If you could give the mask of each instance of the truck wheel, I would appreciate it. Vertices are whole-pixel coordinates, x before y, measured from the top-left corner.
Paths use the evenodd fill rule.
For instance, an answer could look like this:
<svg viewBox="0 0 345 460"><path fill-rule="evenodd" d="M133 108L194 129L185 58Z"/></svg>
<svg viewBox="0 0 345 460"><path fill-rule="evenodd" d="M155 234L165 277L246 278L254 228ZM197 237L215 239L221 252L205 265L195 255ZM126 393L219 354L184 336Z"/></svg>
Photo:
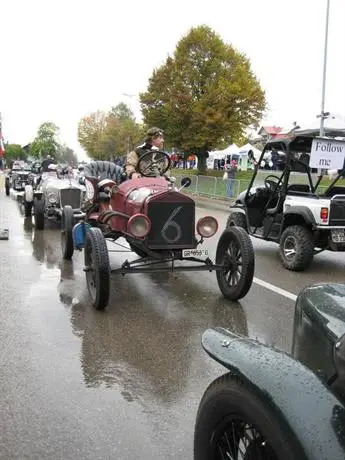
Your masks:
<svg viewBox="0 0 345 460"><path fill-rule="evenodd" d="M280 255L283 266L289 270L296 271L302 271L307 269L313 261L314 251L314 243L312 233L306 228L299 225L287 227L283 232L280 241Z"/></svg>
<svg viewBox="0 0 345 460"><path fill-rule="evenodd" d="M45 202L43 198L39 199L36 198L34 201L34 215L35 229L38 230L44 230L45 220L45 216L44 212L45 208Z"/></svg>
<svg viewBox="0 0 345 460"><path fill-rule="evenodd" d="M223 270L216 271L218 285L224 297L231 300L237 300L245 296L251 287L254 275L255 262L253 245L247 232L242 227L231 226L222 233L217 246L216 255L216 264L224 266Z"/></svg>
<svg viewBox="0 0 345 460"><path fill-rule="evenodd" d="M110 291L110 268L108 250L106 241L100 229L96 227L94 227L87 230L84 253L84 260L85 264L86 280L93 307L98 310L104 310L108 303Z"/></svg>
<svg viewBox="0 0 345 460"><path fill-rule="evenodd" d="M69 205L65 205L63 208L61 218L61 245L63 257L64 260L69 260L72 258L74 251L74 247L72 231L74 223L74 216L72 207Z"/></svg>
<svg viewBox="0 0 345 460"><path fill-rule="evenodd" d="M228 218L226 226L226 228L228 228L232 226L237 226L243 228L247 231L247 223L245 214L240 212L232 212Z"/></svg>
<svg viewBox="0 0 345 460"><path fill-rule="evenodd" d="M251 460L284 460L301 458L305 456L289 431L282 424L276 414L271 408L249 385L242 381L239 377L229 373L218 378L210 385L204 394L199 406L196 421L194 435L194 460L212 460L241 458Z"/></svg>

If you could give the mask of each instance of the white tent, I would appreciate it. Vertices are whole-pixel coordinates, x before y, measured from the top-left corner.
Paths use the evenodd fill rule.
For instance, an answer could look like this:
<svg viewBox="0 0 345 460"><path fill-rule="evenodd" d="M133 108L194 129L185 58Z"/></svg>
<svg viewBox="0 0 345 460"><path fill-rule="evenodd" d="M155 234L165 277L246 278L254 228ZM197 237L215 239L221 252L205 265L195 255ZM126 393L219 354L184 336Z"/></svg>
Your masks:
<svg viewBox="0 0 345 460"><path fill-rule="evenodd" d="M256 159L258 159L260 157L261 153L261 151L249 143L247 143L238 149L238 152L241 156L246 155L248 156L248 152L251 150L253 152L255 160Z"/></svg>

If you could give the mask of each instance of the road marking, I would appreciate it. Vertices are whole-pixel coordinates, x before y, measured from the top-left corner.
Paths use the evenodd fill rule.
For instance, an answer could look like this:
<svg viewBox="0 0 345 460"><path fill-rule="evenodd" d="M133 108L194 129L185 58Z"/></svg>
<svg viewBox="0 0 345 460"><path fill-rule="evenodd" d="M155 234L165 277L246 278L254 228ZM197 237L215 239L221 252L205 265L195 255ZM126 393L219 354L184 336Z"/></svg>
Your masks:
<svg viewBox="0 0 345 460"><path fill-rule="evenodd" d="M258 278L254 277L253 282L272 291L285 297L291 300L296 301L297 297L296 295L290 292L280 288L272 284Z"/></svg>

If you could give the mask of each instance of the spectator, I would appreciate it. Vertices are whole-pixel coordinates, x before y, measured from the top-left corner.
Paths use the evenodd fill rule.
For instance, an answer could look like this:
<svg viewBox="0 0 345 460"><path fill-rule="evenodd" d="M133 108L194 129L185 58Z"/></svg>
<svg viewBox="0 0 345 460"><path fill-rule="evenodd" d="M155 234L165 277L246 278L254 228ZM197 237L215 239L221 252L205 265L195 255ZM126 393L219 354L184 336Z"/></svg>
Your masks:
<svg viewBox="0 0 345 460"><path fill-rule="evenodd" d="M227 180L226 189L227 197L230 197L229 198L234 196L234 190L236 179L238 166L236 161L232 160L230 163L225 165L225 174L227 175L226 180Z"/></svg>

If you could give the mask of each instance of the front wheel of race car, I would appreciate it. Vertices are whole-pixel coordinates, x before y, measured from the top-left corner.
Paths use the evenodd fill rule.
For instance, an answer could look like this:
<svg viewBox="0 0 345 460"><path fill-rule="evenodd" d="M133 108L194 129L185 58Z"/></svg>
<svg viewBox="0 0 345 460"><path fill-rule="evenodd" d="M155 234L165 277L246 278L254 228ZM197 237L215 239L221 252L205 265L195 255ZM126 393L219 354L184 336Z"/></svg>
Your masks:
<svg viewBox="0 0 345 460"><path fill-rule="evenodd" d="M63 259L65 260L69 260L72 258L74 251L74 247L72 231L74 223L74 216L72 207L69 204L63 207L61 218L61 244Z"/></svg>
<svg viewBox="0 0 345 460"><path fill-rule="evenodd" d="M196 421L194 435L194 460L242 459L253 460L284 460L302 458L300 449L292 436L282 424L277 416L277 413L254 392L251 387L236 376L229 373L218 378L210 385L204 394L199 406Z"/></svg>
<svg viewBox="0 0 345 460"><path fill-rule="evenodd" d="M97 310L104 310L108 303L110 291L110 268L108 250L106 241L100 229L96 227L88 229L85 242L84 257L87 287L90 295L93 307Z"/></svg>
<svg viewBox="0 0 345 460"><path fill-rule="evenodd" d="M255 261L253 245L247 232L241 227L232 226L225 230L220 237L217 247L216 254L216 264L223 266L223 269L216 272L218 285L224 297L230 300L237 300L245 296L251 287L254 275Z"/></svg>
<svg viewBox="0 0 345 460"><path fill-rule="evenodd" d="M314 251L314 245L313 236L307 228L299 225L294 225L286 228L283 232L280 239L280 256L283 266L289 270L296 271L302 271L307 269L313 261Z"/></svg>
<svg viewBox="0 0 345 460"><path fill-rule="evenodd" d="M34 209L34 215L35 229L38 230L44 230L45 220L45 212L44 214L45 208L45 202L43 198L37 199L39 198L36 198L33 205Z"/></svg>

